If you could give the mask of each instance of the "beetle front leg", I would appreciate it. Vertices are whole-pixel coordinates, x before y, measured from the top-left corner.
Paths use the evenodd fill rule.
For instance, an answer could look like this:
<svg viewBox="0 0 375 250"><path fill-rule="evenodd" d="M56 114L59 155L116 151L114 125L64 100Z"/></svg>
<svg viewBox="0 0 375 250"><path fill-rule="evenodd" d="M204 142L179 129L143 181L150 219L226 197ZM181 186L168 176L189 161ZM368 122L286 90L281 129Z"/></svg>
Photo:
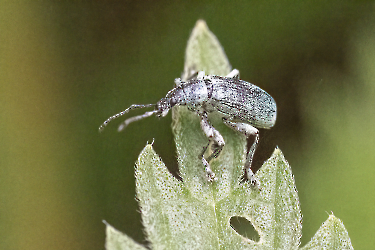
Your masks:
<svg viewBox="0 0 375 250"><path fill-rule="evenodd" d="M217 157L219 155L223 148L225 144L224 140L220 133L210 124L208 120L207 113L203 112L199 114L201 118L201 127L203 131L209 140L209 143L204 148L202 153L199 157L202 161L202 162L205 167L206 174L209 182L210 181L211 182L217 180L215 176L215 174L212 170L209 163L212 159ZM212 141L212 143L213 153L207 157L207 159L203 156L209 146Z"/></svg>
<svg viewBox="0 0 375 250"><path fill-rule="evenodd" d="M255 135L255 140L246 156L246 161L244 167L245 172L249 181L252 186L258 188L260 187L259 182L255 177L255 176L252 170L251 171L251 166L254 154L258 144L259 138L259 130L254 127L246 123L237 122L233 122L228 120L225 118L223 118L223 123L229 127L245 135L247 138L252 135Z"/></svg>

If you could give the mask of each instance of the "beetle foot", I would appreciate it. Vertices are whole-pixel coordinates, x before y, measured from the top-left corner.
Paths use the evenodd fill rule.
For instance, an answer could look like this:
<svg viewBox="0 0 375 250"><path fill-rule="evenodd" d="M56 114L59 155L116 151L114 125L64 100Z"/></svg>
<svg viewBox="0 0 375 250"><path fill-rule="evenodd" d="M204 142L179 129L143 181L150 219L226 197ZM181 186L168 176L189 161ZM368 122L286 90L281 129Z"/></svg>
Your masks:
<svg viewBox="0 0 375 250"><path fill-rule="evenodd" d="M246 169L247 177L248 181L249 181L251 186L254 188L261 190L260 184L259 182L250 168L248 168Z"/></svg>
<svg viewBox="0 0 375 250"><path fill-rule="evenodd" d="M215 177L215 173L210 169L207 169L206 167L206 171L207 179L210 183L211 182L217 181L217 177Z"/></svg>

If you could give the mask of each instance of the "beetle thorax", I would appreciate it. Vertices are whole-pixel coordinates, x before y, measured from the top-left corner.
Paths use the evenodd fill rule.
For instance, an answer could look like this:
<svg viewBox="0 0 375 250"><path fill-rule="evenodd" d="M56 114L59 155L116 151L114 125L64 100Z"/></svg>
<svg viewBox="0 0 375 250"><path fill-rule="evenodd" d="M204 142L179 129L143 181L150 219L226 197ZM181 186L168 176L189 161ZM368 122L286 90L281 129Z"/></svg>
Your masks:
<svg viewBox="0 0 375 250"><path fill-rule="evenodd" d="M192 80L175 88L169 93L170 99L170 103L171 107L178 105L184 105L191 109L194 109L203 105L208 99L208 92L206 84L203 80ZM168 94L167 96L166 98L168 98Z"/></svg>

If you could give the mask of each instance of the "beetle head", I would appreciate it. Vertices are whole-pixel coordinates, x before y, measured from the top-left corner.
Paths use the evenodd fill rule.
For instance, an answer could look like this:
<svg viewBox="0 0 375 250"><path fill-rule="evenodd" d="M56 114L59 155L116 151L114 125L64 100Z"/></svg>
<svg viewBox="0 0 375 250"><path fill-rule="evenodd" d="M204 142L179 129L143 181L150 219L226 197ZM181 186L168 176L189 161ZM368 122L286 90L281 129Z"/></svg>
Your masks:
<svg viewBox="0 0 375 250"><path fill-rule="evenodd" d="M170 101L166 98L162 98L161 100L156 103L156 115L160 117L163 117L167 115L171 107Z"/></svg>

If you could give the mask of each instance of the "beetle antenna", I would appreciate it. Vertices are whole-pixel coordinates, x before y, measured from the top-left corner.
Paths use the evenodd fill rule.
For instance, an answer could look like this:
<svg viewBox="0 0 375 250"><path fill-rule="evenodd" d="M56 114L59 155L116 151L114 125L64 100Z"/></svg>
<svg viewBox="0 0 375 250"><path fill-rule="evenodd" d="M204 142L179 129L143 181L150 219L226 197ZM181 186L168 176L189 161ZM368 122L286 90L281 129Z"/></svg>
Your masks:
<svg viewBox="0 0 375 250"><path fill-rule="evenodd" d="M154 110L154 111L145 112L144 114L132 117L125 120L118 128L118 132L119 132L126 128L130 123L143 119L152 115L159 111L158 110Z"/></svg>
<svg viewBox="0 0 375 250"><path fill-rule="evenodd" d="M143 104L137 105L139 104L134 104L125 110L110 117L99 127L99 132L102 132L103 130L108 124L111 121L128 113L130 110L142 108L154 107L157 105L155 104ZM145 116L143 117L147 117L151 115L156 112L154 112L152 110L152 114L150 114ZM131 118L130 118L125 121L125 122L130 119L133 119ZM141 119L143 118L138 118L138 120ZM145 112L148 113L150 112ZM134 116L133 118L135 118ZM132 122L131 120L130 122Z"/></svg>

